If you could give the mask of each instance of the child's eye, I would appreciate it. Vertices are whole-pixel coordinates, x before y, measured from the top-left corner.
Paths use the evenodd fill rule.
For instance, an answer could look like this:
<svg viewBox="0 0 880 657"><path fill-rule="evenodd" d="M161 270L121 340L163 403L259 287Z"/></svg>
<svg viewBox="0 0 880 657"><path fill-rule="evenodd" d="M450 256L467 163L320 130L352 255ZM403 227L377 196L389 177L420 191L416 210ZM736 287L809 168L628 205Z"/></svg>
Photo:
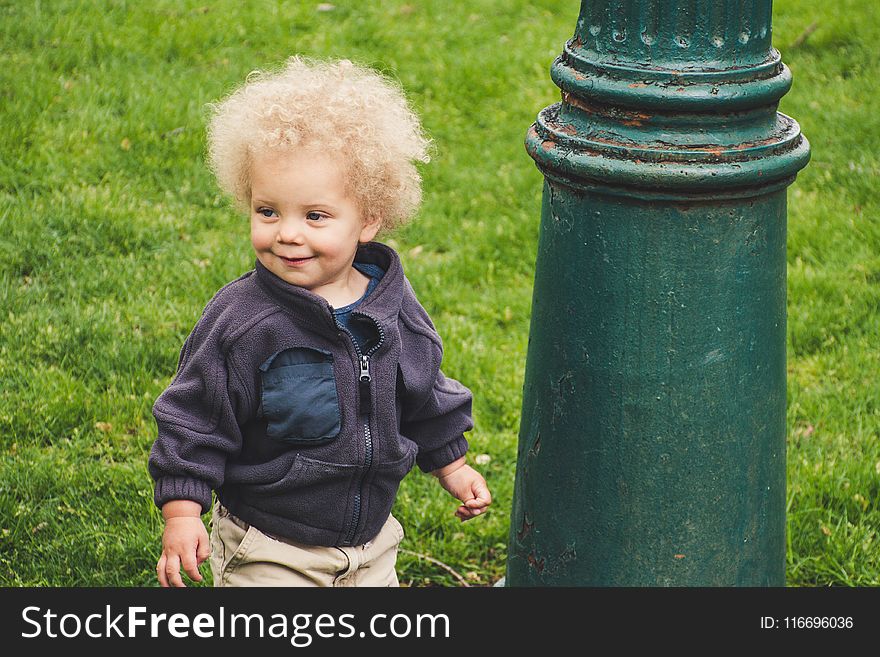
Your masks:
<svg viewBox="0 0 880 657"><path fill-rule="evenodd" d="M307 213L306 218L311 221L322 221L325 217L324 215L316 211L311 211Z"/></svg>

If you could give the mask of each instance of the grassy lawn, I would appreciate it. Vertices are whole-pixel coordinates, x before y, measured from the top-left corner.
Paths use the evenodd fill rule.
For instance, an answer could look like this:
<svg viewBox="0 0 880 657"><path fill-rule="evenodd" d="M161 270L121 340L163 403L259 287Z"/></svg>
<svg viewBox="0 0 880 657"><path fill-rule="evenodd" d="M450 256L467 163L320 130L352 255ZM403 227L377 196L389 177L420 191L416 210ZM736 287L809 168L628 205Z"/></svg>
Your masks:
<svg viewBox="0 0 880 657"><path fill-rule="evenodd" d="M409 277L445 341L444 371L475 390L475 429L469 437L496 499L488 515L462 525L452 515L456 504L432 479L414 471L405 480L394 512L408 530L398 568L402 584L459 586L457 578L420 553L447 564L473 585L490 585L504 572L542 180L521 144L535 113L560 97L547 69L574 28L579 5L574 0L336 1L333 11L316 11L317 2L91 2L0 0L0 484L0 586L153 586L162 521L155 506L145 460L156 433L150 406L173 376L181 344L214 291L253 266L246 221L220 197L203 163L204 106L238 84L250 70L277 65L291 54L345 57L378 67L401 81L435 142L434 160L423 168L426 200L418 217L389 240L401 253ZM813 147L813 160L789 192L788 582L792 585L880 585L880 443L880 221L877 198L880 107L876 97L880 27L869 3L776 0L773 41L794 73L794 85L780 109L798 120ZM818 26L801 45L791 47L815 20Z"/></svg>

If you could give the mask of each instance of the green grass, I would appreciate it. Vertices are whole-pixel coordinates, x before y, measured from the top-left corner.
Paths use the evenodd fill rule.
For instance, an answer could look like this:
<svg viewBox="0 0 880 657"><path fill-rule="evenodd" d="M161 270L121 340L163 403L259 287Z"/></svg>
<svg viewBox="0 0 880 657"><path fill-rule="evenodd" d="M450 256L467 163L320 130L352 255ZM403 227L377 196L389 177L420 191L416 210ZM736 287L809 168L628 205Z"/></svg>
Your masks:
<svg viewBox="0 0 880 657"><path fill-rule="evenodd" d="M441 560L476 585L489 585L503 575L542 180L521 144L534 114L560 96L548 75L549 65L575 27L577 2L497 0L368 3L337 0L334 12L316 12L314 2L53 2L0 1L0 521L0 585L154 586L162 523L153 501L145 459L155 434L150 406L174 373L179 347L206 302L219 287L252 266L246 222L221 199L203 163L204 106L237 85L251 69L277 65L292 53L349 58L375 66L401 80L436 144L435 160L423 168L426 200L417 220L392 236L412 283L445 339L444 370L475 391L472 453L490 458L482 467L496 500L487 516L462 524L451 515L456 505L432 479L415 471L405 479L395 511L408 531L402 548ZM880 29L869 5L850 0L832 6L814 1L776 0L773 38L796 79L780 110L797 118L813 146L813 160L789 192L789 442L788 583L795 585L877 585L880 581L878 490L880 479L880 355L880 228L877 193L880 111L872 82L880 73L876 50ZM408 551L399 559L400 580L414 586L459 584L453 575ZM819 27L799 48L788 47L815 19Z"/></svg>

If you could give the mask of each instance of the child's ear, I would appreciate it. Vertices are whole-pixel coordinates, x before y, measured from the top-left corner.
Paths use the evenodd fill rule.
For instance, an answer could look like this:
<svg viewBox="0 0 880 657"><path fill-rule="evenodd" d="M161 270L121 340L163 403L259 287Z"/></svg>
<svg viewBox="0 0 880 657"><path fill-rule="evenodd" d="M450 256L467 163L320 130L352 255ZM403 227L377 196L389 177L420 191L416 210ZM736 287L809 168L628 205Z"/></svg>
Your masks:
<svg viewBox="0 0 880 657"><path fill-rule="evenodd" d="M365 218L359 238L359 243L366 243L373 240L381 227L381 220L378 216L370 215Z"/></svg>

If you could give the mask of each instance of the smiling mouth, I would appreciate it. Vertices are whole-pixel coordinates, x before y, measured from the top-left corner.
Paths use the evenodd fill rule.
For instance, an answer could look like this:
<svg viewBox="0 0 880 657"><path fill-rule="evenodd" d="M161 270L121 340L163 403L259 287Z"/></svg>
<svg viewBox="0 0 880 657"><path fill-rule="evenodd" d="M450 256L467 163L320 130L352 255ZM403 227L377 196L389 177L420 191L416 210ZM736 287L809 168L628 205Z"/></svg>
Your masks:
<svg viewBox="0 0 880 657"><path fill-rule="evenodd" d="M293 258L289 258L281 256L278 256L286 265L291 266L298 266L303 264L311 260L314 256L309 257Z"/></svg>

